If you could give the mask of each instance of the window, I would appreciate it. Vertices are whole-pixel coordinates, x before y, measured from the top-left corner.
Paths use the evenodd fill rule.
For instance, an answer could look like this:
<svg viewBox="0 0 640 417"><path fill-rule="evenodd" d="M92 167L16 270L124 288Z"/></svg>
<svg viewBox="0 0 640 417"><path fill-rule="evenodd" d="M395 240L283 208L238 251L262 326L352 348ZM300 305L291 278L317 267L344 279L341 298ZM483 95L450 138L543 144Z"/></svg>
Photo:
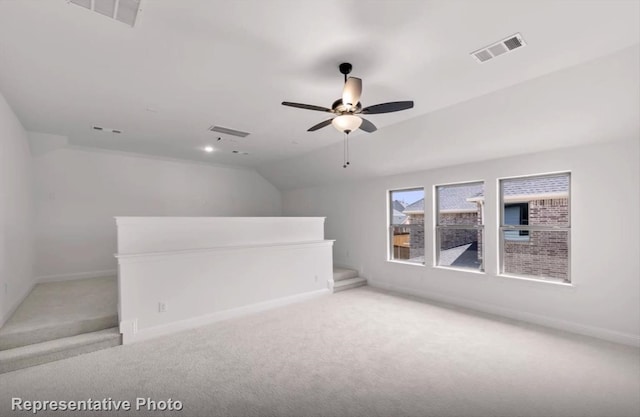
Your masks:
<svg viewBox="0 0 640 417"><path fill-rule="evenodd" d="M484 182L471 183L436 186L436 266L459 268L483 271L483 247L484 217L483 211L484 203Z"/></svg>
<svg viewBox="0 0 640 417"><path fill-rule="evenodd" d="M424 264L424 188L414 188L412 189L394 190L389 192L389 260L395 260L420 264Z"/></svg>
<svg viewBox="0 0 640 417"><path fill-rule="evenodd" d="M528 276L570 283L569 267L570 215L570 173L504 179L500 181L500 274Z"/></svg>
<svg viewBox="0 0 640 417"><path fill-rule="evenodd" d="M529 207L528 203L518 203L514 204L505 204L504 211L505 225L528 225L528 217ZM507 230L504 232L506 240L527 240L529 235L529 230Z"/></svg>

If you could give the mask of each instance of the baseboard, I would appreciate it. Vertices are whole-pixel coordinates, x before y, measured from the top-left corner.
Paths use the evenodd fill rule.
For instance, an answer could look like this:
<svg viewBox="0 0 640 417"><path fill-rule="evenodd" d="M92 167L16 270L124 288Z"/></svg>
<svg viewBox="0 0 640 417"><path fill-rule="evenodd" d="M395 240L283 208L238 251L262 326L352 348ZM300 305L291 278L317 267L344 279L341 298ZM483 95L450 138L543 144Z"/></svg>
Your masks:
<svg viewBox="0 0 640 417"><path fill-rule="evenodd" d="M91 271L72 273L60 274L41 276L36 277L36 283L56 282L92 278L97 278L117 275L117 269L113 269L111 270L103 270Z"/></svg>
<svg viewBox="0 0 640 417"><path fill-rule="evenodd" d="M368 285L378 288L391 291L457 306L504 317L581 335L593 337L617 343L636 347L640 347L640 336L615 331L599 327L585 325L530 313L522 312L514 310L477 302L461 298L448 296L436 293L390 284L384 282L372 280L368 280Z"/></svg>
<svg viewBox="0 0 640 417"><path fill-rule="evenodd" d="M0 327L4 326L4 325L15 312L22 303L31 292L36 284L37 283L33 282L27 287L27 290L12 303L10 307L5 314L0 317Z"/></svg>
<svg viewBox="0 0 640 417"><path fill-rule="evenodd" d="M123 344L130 344L186 330L221 321L244 316L255 313L307 300L332 293L329 289L322 289L291 296L270 300L236 308L221 311L205 315L164 324L144 329L138 329L135 333L130 330L138 328L135 320L129 320L122 322L120 328L123 335Z"/></svg>

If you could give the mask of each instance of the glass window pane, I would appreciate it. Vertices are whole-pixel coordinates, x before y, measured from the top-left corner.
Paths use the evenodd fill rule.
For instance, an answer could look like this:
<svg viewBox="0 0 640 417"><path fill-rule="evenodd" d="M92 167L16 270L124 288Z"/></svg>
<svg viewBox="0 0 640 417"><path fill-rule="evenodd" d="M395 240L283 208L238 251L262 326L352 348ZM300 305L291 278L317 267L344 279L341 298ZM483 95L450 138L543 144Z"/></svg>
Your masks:
<svg viewBox="0 0 640 417"><path fill-rule="evenodd" d="M439 225L474 225L483 223L482 207L482 203L484 199L484 182L455 185L437 186L438 210L438 218L437 220Z"/></svg>
<svg viewBox="0 0 640 417"><path fill-rule="evenodd" d="M482 265L482 241L483 233L482 229L469 228L469 229L457 229L443 227L438 230L439 249L438 266L448 266L460 268L467 268L477 270L483 270Z"/></svg>
<svg viewBox="0 0 640 417"><path fill-rule="evenodd" d="M503 273L510 274L560 279L568 281L569 251L569 234L568 230L530 231L526 239L511 239L507 237L507 233L520 232L519 230L504 231L503 252Z"/></svg>
<svg viewBox="0 0 640 417"><path fill-rule="evenodd" d="M513 225L552 226L569 226L569 197L570 177L568 173L554 175L546 176L517 178L501 180L502 199L504 206L502 221L501 225ZM520 219L517 218L516 210L520 210Z"/></svg>
<svg viewBox="0 0 640 417"><path fill-rule="evenodd" d="M425 214L424 205L424 189L420 188L418 189L397 190L389 192L390 204L389 222L391 226L390 239L390 243L391 247L390 256L392 260L402 260L411 262L424 263L424 218Z"/></svg>
<svg viewBox="0 0 640 417"><path fill-rule="evenodd" d="M424 263L424 226L421 224L406 224L408 225L392 226L392 246L393 250L390 258L396 260L401 260L419 263Z"/></svg>

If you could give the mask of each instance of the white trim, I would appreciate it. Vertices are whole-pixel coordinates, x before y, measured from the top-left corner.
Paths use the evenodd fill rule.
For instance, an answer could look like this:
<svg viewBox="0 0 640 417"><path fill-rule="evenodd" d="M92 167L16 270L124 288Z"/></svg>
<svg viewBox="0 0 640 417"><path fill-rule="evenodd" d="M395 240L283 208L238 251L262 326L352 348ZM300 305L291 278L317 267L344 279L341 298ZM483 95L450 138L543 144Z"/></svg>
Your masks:
<svg viewBox="0 0 640 417"><path fill-rule="evenodd" d="M569 192L557 192L555 193L526 194L516 195L507 195L503 197L503 202L528 202L540 200L551 200L556 199L569 198Z"/></svg>
<svg viewBox="0 0 640 417"><path fill-rule="evenodd" d="M441 214L448 214L467 213L477 213L479 209L475 208L477 209L451 209L439 210L438 213Z"/></svg>
<svg viewBox="0 0 640 417"><path fill-rule="evenodd" d="M151 258L173 256L196 254L225 251L256 249L294 249L325 246L332 246L335 240L320 240L318 241L296 242L259 244L247 245L233 245L205 248L155 252L124 254L113 254L120 262L124 261L141 260Z"/></svg>
<svg viewBox="0 0 640 417"><path fill-rule="evenodd" d="M554 193L547 193L529 194L511 195L507 195L503 197L504 202L528 202L542 200L569 198L569 192L556 192ZM468 198L467 201L471 202L475 202L484 201L484 196L480 196L478 197Z"/></svg>
<svg viewBox="0 0 640 417"><path fill-rule="evenodd" d="M391 259L387 259L386 262L398 264L408 265L413 266L417 266L424 267L426 266L426 262L425 261L421 262L414 262L399 260Z"/></svg>
<svg viewBox="0 0 640 417"><path fill-rule="evenodd" d="M0 317L0 327L4 326L4 325L12 316L18 308L26 298L31 292L35 286L37 282L32 282L22 296L15 299L15 300L5 314Z"/></svg>
<svg viewBox="0 0 640 417"><path fill-rule="evenodd" d="M487 275L486 271L482 270L473 269L469 268L455 267L443 265L433 265L432 267L437 269L448 270L449 270L468 273L467 272L483 275Z"/></svg>
<svg viewBox="0 0 640 417"><path fill-rule="evenodd" d="M180 222L189 222L193 223L214 222L224 223L231 222L240 222L244 223L251 222L266 223L271 224L279 222L289 223L294 222L309 222L313 220L319 223L325 223L327 217L195 217L174 217L170 216L162 217L155 217L143 216L139 217L129 216L116 216L115 218L117 225L130 224L138 224L161 223L165 226L168 219L173 224Z"/></svg>
<svg viewBox="0 0 640 417"><path fill-rule="evenodd" d="M417 296L426 299L458 306L469 309L531 323L564 331L597 338L613 342L636 347L640 347L640 336L633 334L620 332L599 327L585 325L577 323L531 313L528 313L461 298L439 294L417 289L394 285L379 281L368 279L368 285L375 287L408 295Z"/></svg>
<svg viewBox="0 0 640 417"><path fill-rule="evenodd" d="M325 295L331 294L331 290L327 288L266 301L231 309L216 312L192 318L177 321L144 329L138 329L136 333L126 331L127 329L135 328L131 321L121 324L120 329L125 331L123 335L123 344L129 344L154 338L222 321L264 311L298 302L304 301Z"/></svg>
<svg viewBox="0 0 640 417"><path fill-rule="evenodd" d="M117 276L117 269L108 269L110 270L105 270L89 271L73 273L68 273L40 276L36 277L36 283L57 282L75 280L81 279L96 278L112 276Z"/></svg>
<svg viewBox="0 0 640 417"><path fill-rule="evenodd" d="M511 274L497 274L496 277L502 278L518 280L548 284L557 285L565 287L575 287L571 282L567 282L563 280L559 279L547 278L549 279L541 278L537 278L532 276L528 276Z"/></svg>

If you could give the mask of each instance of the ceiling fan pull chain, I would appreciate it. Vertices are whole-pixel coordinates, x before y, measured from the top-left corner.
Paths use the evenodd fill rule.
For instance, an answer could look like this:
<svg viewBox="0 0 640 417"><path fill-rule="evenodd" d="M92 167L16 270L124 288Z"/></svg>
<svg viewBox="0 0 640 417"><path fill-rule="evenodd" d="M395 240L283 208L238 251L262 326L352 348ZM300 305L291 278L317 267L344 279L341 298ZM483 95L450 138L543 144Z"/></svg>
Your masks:
<svg viewBox="0 0 640 417"><path fill-rule="evenodd" d="M348 134L344 133L343 146L343 168L346 168L347 166L347 135Z"/></svg>
<svg viewBox="0 0 640 417"><path fill-rule="evenodd" d="M346 144L346 164L347 166L350 165L349 150L349 135L347 132L345 136Z"/></svg>

